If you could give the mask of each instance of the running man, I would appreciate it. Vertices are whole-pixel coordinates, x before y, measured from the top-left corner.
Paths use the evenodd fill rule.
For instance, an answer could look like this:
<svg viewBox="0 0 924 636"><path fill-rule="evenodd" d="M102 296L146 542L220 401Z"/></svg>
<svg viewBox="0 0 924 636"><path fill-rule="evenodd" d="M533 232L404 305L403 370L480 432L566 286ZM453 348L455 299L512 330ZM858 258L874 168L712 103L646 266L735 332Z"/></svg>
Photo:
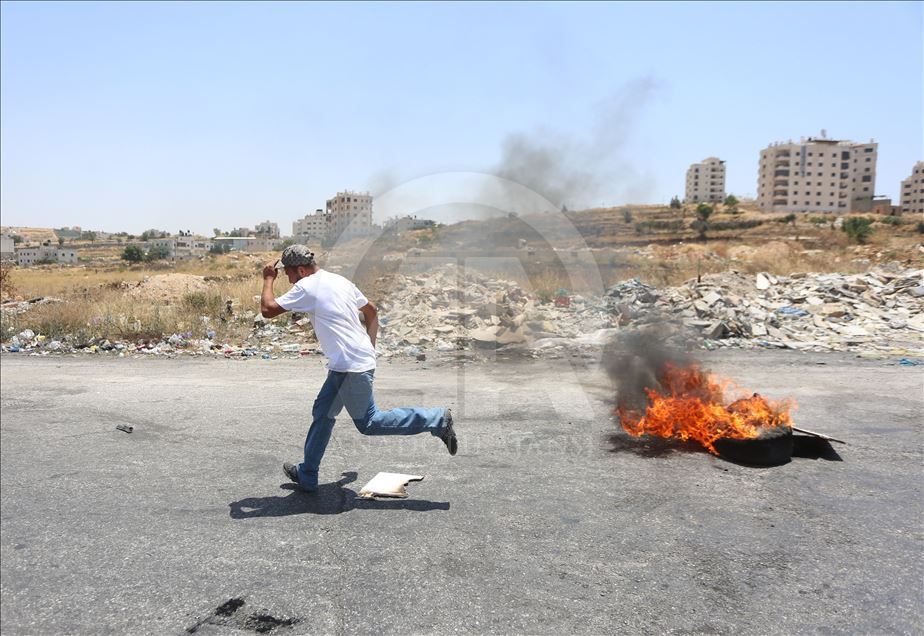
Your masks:
<svg viewBox="0 0 924 636"><path fill-rule="evenodd" d="M373 382L376 365L375 345L378 328L377 309L352 282L341 276L319 268L311 251L304 244L286 247L279 261L267 263L262 272L261 314L269 319L288 311L305 313L309 318L321 347L328 360L328 375L313 405L312 420L304 445L304 456L301 464L283 463L283 470L290 480L308 492L317 491L319 466L332 432L336 417L345 407L360 433L368 435L410 435L427 432L441 439L452 456L457 453L457 440L453 427L452 415L449 409L408 407L383 411L378 409L373 399ZM283 270L293 287L281 297L274 298L273 286L279 269ZM365 330L359 319L360 313L364 316Z"/></svg>

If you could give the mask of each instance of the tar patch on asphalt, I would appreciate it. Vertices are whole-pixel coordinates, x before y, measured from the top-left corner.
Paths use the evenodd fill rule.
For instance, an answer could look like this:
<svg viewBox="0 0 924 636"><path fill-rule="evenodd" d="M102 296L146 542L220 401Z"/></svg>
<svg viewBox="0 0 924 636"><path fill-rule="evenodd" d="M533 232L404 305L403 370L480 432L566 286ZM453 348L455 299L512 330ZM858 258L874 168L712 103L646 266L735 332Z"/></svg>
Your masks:
<svg viewBox="0 0 924 636"><path fill-rule="evenodd" d="M285 617L276 617L264 608L249 613L239 611L247 602L242 598L236 597L228 600L218 606L206 616L187 628L184 632L190 634L196 633L205 625L230 627L257 633L269 633L279 628L289 628L301 621L297 618Z"/></svg>

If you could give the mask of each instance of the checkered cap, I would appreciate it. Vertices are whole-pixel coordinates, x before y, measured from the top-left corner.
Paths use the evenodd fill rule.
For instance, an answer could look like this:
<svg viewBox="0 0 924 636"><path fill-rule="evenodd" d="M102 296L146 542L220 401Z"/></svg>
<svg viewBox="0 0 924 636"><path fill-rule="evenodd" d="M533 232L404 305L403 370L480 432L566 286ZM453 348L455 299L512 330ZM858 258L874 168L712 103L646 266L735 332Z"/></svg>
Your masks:
<svg viewBox="0 0 924 636"><path fill-rule="evenodd" d="M282 269L285 267L310 266L315 265L314 253L309 250L308 246L301 244L296 244L286 247L283 252L281 258L276 264L276 269Z"/></svg>

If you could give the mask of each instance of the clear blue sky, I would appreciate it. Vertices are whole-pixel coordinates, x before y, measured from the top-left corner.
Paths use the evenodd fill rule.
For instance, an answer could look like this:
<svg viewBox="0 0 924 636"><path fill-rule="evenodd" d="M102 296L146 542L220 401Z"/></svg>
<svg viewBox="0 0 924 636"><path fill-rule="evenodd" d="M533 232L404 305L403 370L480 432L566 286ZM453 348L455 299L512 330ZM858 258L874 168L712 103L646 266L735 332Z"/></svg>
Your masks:
<svg viewBox="0 0 924 636"><path fill-rule="evenodd" d="M74 3L3 2L0 37L0 208L3 224L48 227L74 225L103 230L188 229L204 233L272 219L288 234L293 220L318 207L338 189L373 189L441 171L496 171L509 134L566 145L581 169L599 172L600 189L582 204L664 202L682 191L686 166L713 154L727 161L729 192L754 196L759 149L774 141L818 134L823 127L831 137L880 142L876 193L898 197L900 182L924 156L923 3L788 3L518 4ZM621 127L617 143L598 131L611 124ZM613 100L630 99L632 108L609 108Z"/></svg>

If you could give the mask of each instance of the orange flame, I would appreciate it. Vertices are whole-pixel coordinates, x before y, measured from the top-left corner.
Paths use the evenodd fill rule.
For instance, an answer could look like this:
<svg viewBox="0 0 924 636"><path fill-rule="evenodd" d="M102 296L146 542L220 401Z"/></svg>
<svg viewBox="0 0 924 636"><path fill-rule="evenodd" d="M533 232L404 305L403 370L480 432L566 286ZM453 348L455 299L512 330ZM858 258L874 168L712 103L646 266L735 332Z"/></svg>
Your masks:
<svg viewBox="0 0 924 636"><path fill-rule="evenodd" d="M771 402L757 394L725 404L725 390L733 384L729 380L721 382L695 365L683 368L667 363L658 379L664 391L645 388L650 402L644 413L619 407L617 411L623 428L632 436L652 435L685 441L692 439L700 443L713 454L718 454L713 445L719 438L749 439L758 438L772 429L793 426L789 411L795 405L791 401Z"/></svg>

